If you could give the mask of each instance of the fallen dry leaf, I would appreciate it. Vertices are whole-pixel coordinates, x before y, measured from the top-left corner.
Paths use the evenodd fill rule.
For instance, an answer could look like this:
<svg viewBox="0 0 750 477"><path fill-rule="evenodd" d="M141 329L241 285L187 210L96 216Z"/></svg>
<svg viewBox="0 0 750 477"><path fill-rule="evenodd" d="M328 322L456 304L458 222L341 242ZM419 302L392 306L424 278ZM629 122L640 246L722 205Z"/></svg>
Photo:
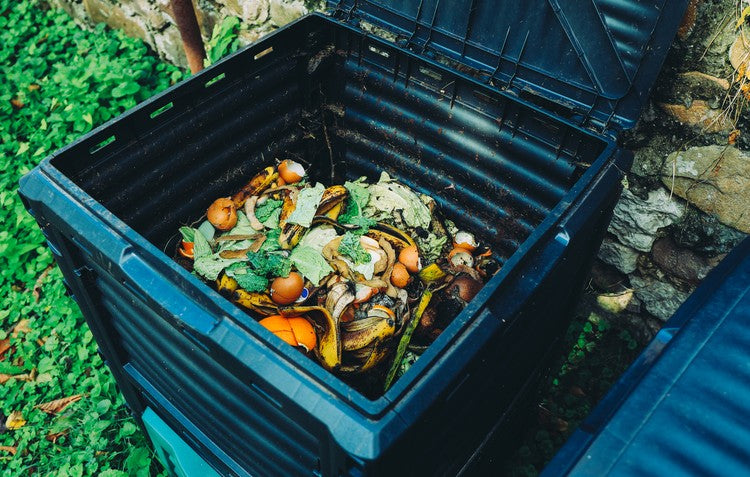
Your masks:
<svg viewBox="0 0 750 477"><path fill-rule="evenodd" d="M577 397L582 397L586 396L586 394L581 387L580 387L576 385L571 385L569 389L570 394L571 394Z"/></svg>
<svg viewBox="0 0 750 477"><path fill-rule="evenodd" d="M18 98L14 98L10 100L11 105L16 109L20 109L24 107L24 103L19 99Z"/></svg>
<svg viewBox="0 0 750 477"><path fill-rule="evenodd" d="M17 451L17 447L15 446L0 446L0 451L10 453L11 455L15 455Z"/></svg>
<svg viewBox="0 0 750 477"><path fill-rule="evenodd" d="M82 394L78 394L67 397L40 404L33 407L49 414L56 414L60 412L64 409L69 405L80 400L83 396Z"/></svg>
<svg viewBox="0 0 750 477"><path fill-rule="evenodd" d="M53 443L57 443L56 442L59 438L64 436L68 434L69 430L70 429L66 429L64 430L59 432L47 434L45 437L45 439Z"/></svg>
<svg viewBox="0 0 750 477"><path fill-rule="evenodd" d="M31 372L27 373L17 374L14 375L10 374L6 374L0 373L0 386L6 382L11 379L15 379L17 380L30 382L35 380L37 375L35 367Z"/></svg>
<svg viewBox="0 0 750 477"><path fill-rule="evenodd" d="M16 380L31 382L35 381L37 376L37 372L36 368L32 368L31 372L17 375L13 376Z"/></svg>
<svg viewBox="0 0 750 477"><path fill-rule="evenodd" d="M0 361L4 360L5 354L10 348L11 347L10 342L8 338L1 340L0 341Z"/></svg>
<svg viewBox="0 0 750 477"><path fill-rule="evenodd" d="M44 280L49 274L52 269L53 271L53 266L50 265L40 274L35 283L32 290L32 294L36 302L38 302L41 296L40 291Z"/></svg>
<svg viewBox="0 0 750 477"><path fill-rule="evenodd" d="M19 429L25 425L27 421L23 417L22 413L19 411L13 411L7 418L5 424L6 428L10 430L15 430Z"/></svg>
<svg viewBox="0 0 750 477"><path fill-rule="evenodd" d="M13 337L17 337L21 333L28 333L33 330L29 327L30 319L23 319L16 323L16 324L13 328L11 335Z"/></svg>

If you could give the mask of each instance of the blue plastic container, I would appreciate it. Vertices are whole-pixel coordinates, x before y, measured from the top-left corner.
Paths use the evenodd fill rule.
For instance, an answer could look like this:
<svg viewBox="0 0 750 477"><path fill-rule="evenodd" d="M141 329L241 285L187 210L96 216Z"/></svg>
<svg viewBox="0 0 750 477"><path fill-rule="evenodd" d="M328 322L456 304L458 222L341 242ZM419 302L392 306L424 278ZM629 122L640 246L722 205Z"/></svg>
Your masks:
<svg viewBox="0 0 750 477"><path fill-rule="evenodd" d="M456 474L493 429L512 435L513 429L504 425L536 383L569 320L569 314L605 230L632 157L615 144L620 130L633 124L662 63L686 2L640 3L604 1L575 6L556 0L525 5L508 2L409 0L393 2L343 0L331 5L331 15L308 15L122 115L50 157L21 181L20 194L40 225L132 412L139 419L149 408L221 475L329 475ZM370 400L284 344L254 320L170 259L179 225L196 220L214 198L230 194L271 159L290 156L306 158L315 177L329 177L331 154L339 180L386 172L436 200L443 214L489 243L503 267L404 376L383 395ZM386 32L387 40L366 31Z"/></svg>
<svg viewBox="0 0 750 477"><path fill-rule="evenodd" d="M746 239L716 267L666 324L544 470L543 475L750 475L750 423L750 368L748 357L750 344L750 239Z"/></svg>

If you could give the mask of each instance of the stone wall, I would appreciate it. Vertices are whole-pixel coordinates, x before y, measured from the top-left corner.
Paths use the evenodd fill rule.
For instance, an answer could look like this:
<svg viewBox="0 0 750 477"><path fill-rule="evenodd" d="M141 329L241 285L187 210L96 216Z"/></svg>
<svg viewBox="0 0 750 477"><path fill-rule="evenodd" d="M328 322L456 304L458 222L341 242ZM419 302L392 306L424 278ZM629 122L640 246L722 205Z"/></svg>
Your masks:
<svg viewBox="0 0 750 477"><path fill-rule="evenodd" d="M164 60L187 68L187 62L182 46L180 35L173 19L169 0L47 0L51 5L66 10L83 28L89 28L98 23L104 22L114 28L121 29L129 36L143 39ZM196 13L204 41L208 41L215 25L228 15L241 18L240 41L244 44L254 41L262 35L301 16L310 10L321 6L321 2L316 0L193 0Z"/></svg>
<svg viewBox="0 0 750 477"><path fill-rule="evenodd" d="M649 105L636 128L627 134L624 142L635 154L634 164L627 180L628 184L616 208L609 232L598 254L599 260L592 273L592 284L600 305L624 319L646 325L646 330L652 332L675 311L706 275L750 230L750 154L744 152L750 145L748 122L750 79L746 72L749 56L744 26L739 26L735 0L692 0L685 20L658 80Z"/></svg>
<svg viewBox="0 0 750 477"><path fill-rule="evenodd" d="M596 295L595 306L619 319L634 323L644 331L643 338L648 338L678 307L715 264L750 231L750 155L744 152L750 145L747 102L750 98L749 37L744 26L738 26L736 0L691 0L689 8L648 106L636 128L625 135L624 146L635 152L635 162L591 276L589 296ZM98 22L105 22L147 42L165 60L184 66L186 62L178 31L172 19L168 0L47 0L52 4L63 8L82 25L89 27ZM215 24L230 14L243 20L240 37L245 44L323 4L319 1L281 0L193 0L204 38L208 40Z"/></svg>

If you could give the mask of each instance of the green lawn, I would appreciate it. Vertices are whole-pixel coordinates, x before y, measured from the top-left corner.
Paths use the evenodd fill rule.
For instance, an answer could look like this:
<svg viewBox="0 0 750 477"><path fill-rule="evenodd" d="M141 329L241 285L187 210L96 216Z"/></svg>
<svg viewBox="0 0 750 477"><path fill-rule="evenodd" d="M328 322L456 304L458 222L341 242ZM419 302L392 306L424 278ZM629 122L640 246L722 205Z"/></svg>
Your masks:
<svg viewBox="0 0 750 477"><path fill-rule="evenodd" d="M17 195L18 179L50 153L184 77L187 73L161 62L140 42L101 26L91 33L79 29L64 12L49 9L39 0L0 0L0 168L0 212L4 226L0 233L0 436L0 472L5 476L31 475L74 476L158 475L162 470L125 408L110 373L96 353L96 345L75 303L65 293L60 274L34 220L25 211ZM641 346L612 317L588 311L580 312L568 333L568 340L526 429L526 437L503 470L512 475L536 474L632 359ZM208 48L211 61L236 48L237 21L230 19L223 23ZM65 398L73 402L49 404L46 412L36 406Z"/></svg>
<svg viewBox="0 0 750 477"><path fill-rule="evenodd" d="M0 413L0 472L6 476L30 475L81 476L153 475L161 470L126 410L110 373L96 353L96 346L76 304L65 293L60 274L34 220L26 213L17 194L18 179L50 153L182 78L184 73L157 60L142 43L100 26L93 33L80 30L64 12L50 9L40 0L0 0L0 170L0 215L3 226L0 237ZM80 400L49 414L34 407L40 404L81 394ZM12 414L23 419L5 419Z"/></svg>

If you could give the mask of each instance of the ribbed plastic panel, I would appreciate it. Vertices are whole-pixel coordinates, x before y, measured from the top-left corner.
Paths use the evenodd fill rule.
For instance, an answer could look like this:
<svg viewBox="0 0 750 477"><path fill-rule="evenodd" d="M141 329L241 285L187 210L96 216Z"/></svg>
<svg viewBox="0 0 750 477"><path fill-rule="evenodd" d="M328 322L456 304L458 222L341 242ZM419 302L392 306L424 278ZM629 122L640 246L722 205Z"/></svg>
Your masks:
<svg viewBox="0 0 750 477"><path fill-rule="evenodd" d="M383 169L412 187L434 198L446 216L491 242L498 259L505 262L558 203L586 167L602 150L603 144L571 127L553 123L548 117L487 90L481 90L463 80L355 34L341 33L319 47L325 51L336 45L334 60L317 65L314 74L298 75L310 60L301 55L275 60L260 72L224 78L216 85L221 93L186 110L169 111L176 119L89 167L76 172L74 180L111 212L164 250L179 225L196 220L206 203L239 188L248 177L271 160L292 156L309 161L312 178L329 182L330 160L320 118L327 118L334 158L338 162L337 177L354 178L364 174L375 181ZM322 110L343 109L343 118L323 115ZM472 214L462 213L468 206Z"/></svg>
<svg viewBox="0 0 750 477"><path fill-rule="evenodd" d="M528 90L577 112L576 120L587 126L591 118L604 128L632 127L642 108L687 4L687 0L599 0L581 1L559 0L532 1L426 0L327 0L336 16L350 22L362 20L388 30L395 35L399 43L422 55L447 58L445 62L459 69L471 68L476 76L493 86L518 91Z"/></svg>
<svg viewBox="0 0 750 477"><path fill-rule="evenodd" d="M82 188L137 231L156 243L163 244L175 231L175 223L195 215L195 203L210 204L215 198L240 187L255 170L251 164L260 164L266 156L269 161L288 153L301 153L302 132L299 127L304 96L300 89L300 83L293 70L297 63L286 61L274 63L262 75L228 78L222 78L210 87L216 87L221 93L188 109L174 104L171 109L182 109L179 119L130 144L105 161L83 170L76 175Z"/></svg>
<svg viewBox="0 0 750 477"><path fill-rule="evenodd" d="M373 45L338 41L349 49L342 71L346 81L340 100L345 108L344 120L336 132L345 151L344 159L350 171L376 177L380 170L386 170L411 186L435 198L446 215L495 242L499 258L506 260L549 213L580 175L582 162L598 153L589 137L573 129L552 125L536 112L516 105L501 96L479 91L456 78L439 72L427 65L411 64L406 57L398 57ZM456 213L471 204L472 214Z"/></svg>
<svg viewBox="0 0 750 477"><path fill-rule="evenodd" d="M625 70L632 76L636 73L644 57L649 38L653 35L654 30L667 4L667 0L631 0L627 1L617 0L594 0L611 35Z"/></svg>
<svg viewBox="0 0 750 477"><path fill-rule="evenodd" d="M322 446L316 439L293 421L278 407L222 366L203 349L187 338L95 263L89 262L96 275L96 287L101 290L101 304L112 319L112 325L121 338L128 361L163 395L183 414L228 455L250 473L257 476L308 475L319 466L318 457Z"/></svg>

